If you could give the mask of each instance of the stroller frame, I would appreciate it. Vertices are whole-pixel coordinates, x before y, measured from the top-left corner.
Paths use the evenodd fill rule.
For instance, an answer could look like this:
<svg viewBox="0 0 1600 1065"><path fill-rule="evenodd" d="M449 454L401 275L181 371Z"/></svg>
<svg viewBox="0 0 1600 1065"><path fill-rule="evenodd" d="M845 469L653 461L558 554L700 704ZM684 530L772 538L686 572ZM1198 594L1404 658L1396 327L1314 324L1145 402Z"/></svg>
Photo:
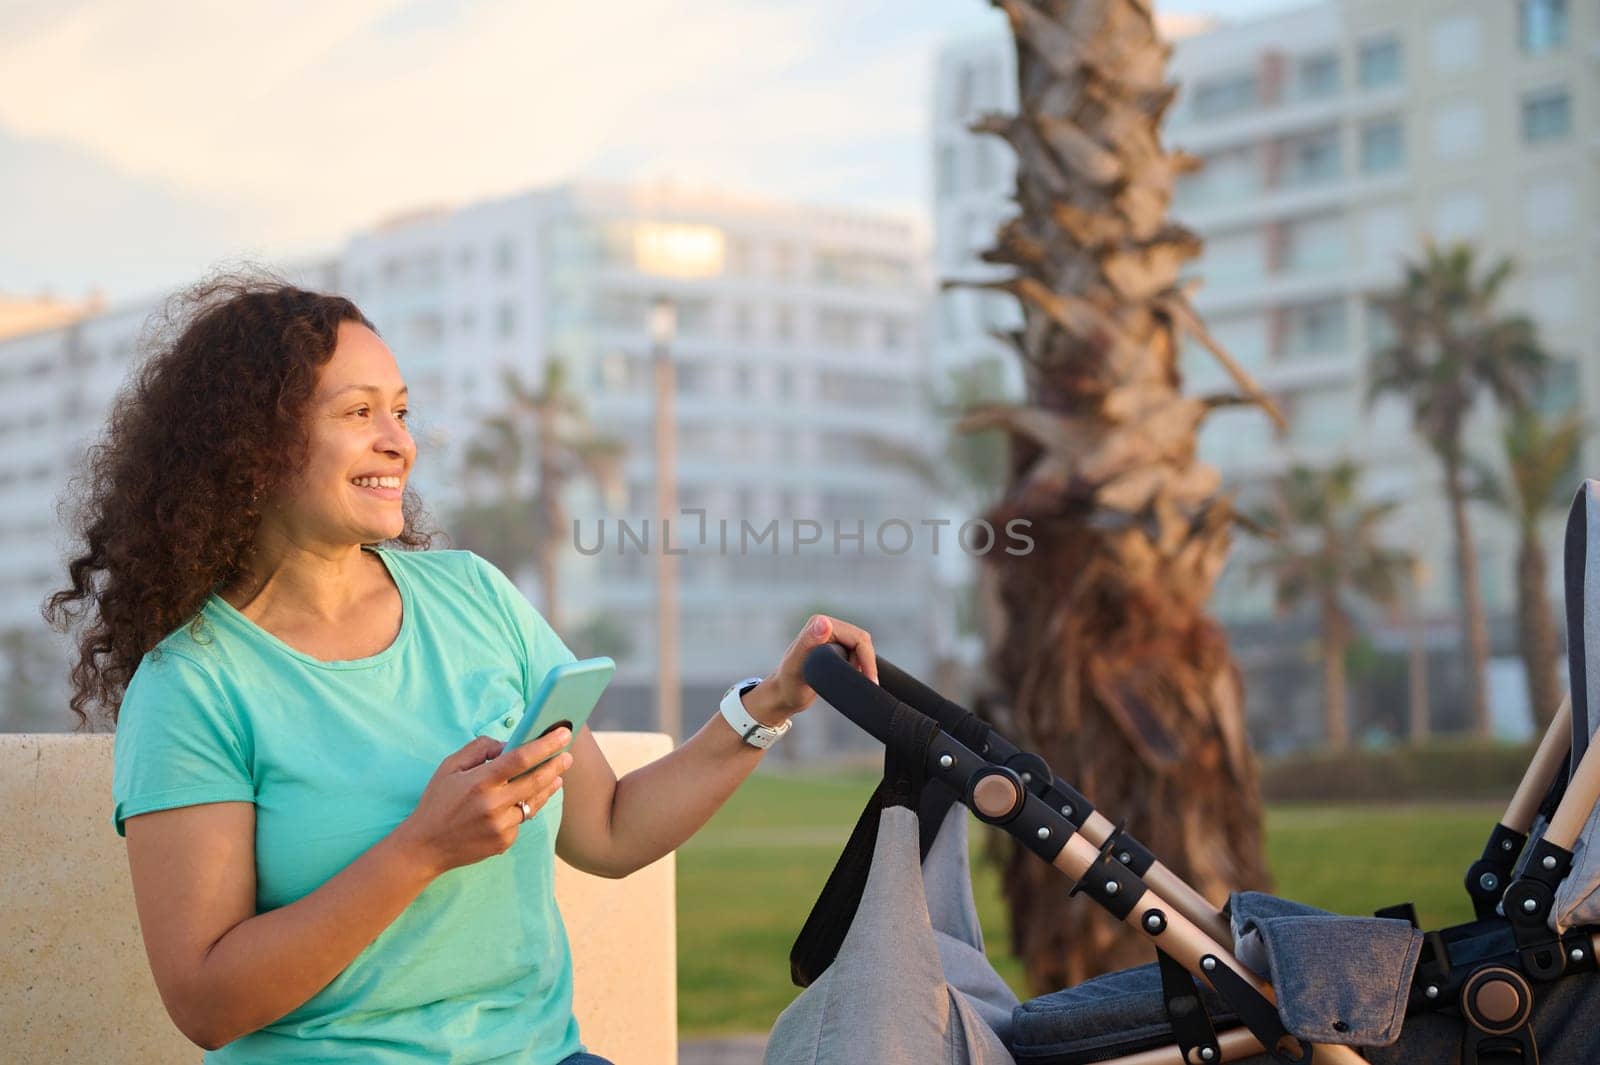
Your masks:
<svg viewBox="0 0 1600 1065"><path fill-rule="evenodd" d="M1043 759L1016 746L979 718L882 658L876 659L880 683L874 684L845 661L843 648L830 643L811 650L803 666L807 682L829 703L900 758L921 758L926 776L947 786L980 821L1003 828L1111 914L1150 939L1161 965L1163 993L1175 1043L1106 1060L1102 1065L1219 1065L1259 1054L1283 1065L1352 1065L1366 1060L1351 1045L1307 1043L1285 1030L1271 985L1234 956L1229 918L1157 859L1145 846L1098 811L1084 795L1053 774ZM1571 774L1564 771L1571 744L1571 704L1564 701L1481 856L1466 874L1477 920L1426 934L1408 999L1407 1014L1459 1007L1465 1021L1462 1065L1508 1053L1528 1065L1538 1061L1530 1025L1534 984L1596 969L1600 927L1588 926L1556 935L1548 926L1557 886L1572 868L1573 845L1600 795L1600 757L1590 745ZM1239 1021L1239 1026L1218 1033L1198 999L1195 980L1210 987ZM914 713L937 724L924 745L915 745L903 721ZM1414 907L1408 903L1378 911L1417 924ZM1527 848L1537 815L1549 819L1545 833Z"/></svg>

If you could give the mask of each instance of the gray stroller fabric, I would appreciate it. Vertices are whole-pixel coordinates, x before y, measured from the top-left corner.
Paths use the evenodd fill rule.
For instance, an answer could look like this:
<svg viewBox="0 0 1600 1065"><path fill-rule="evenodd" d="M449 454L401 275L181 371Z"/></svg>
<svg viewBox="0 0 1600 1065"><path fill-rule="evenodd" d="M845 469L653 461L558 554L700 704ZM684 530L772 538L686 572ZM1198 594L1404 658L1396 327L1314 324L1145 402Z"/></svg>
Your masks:
<svg viewBox="0 0 1600 1065"><path fill-rule="evenodd" d="M1235 892L1230 901L1236 958L1269 980L1277 993L1279 1013L1289 1033L1314 1042L1369 1047L1387 1046L1399 1039L1404 1021L1408 994L1425 936L1404 920L1342 916L1263 893Z"/></svg>
<svg viewBox="0 0 1600 1065"><path fill-rule="evenodd" d="M1285 1027L1295 1036L1316 1042L1371 1047L1391 1045L1400 1037L1409 987L1424 937L1405 921L1341 916L1261 893L1235 893L1231 901L1236 955L1247 965L1273 982ZM1090 1062L1170 1044L1173 1038L1157 965L1151 964L1100 976L1018 1006L1010 1045L1019 1063ZM1208 1013L1220 1030L1237 1024L1237 1018L1207 986L1199 988Z"/></svg>
<svg viewBox="0 0 1600 1065"><path fill-rule="evenodd" d="M1018 1000L986 960L968 873L966 808L958 804L949 809L925 862L919 862L919 824L914 810L894 805L882 811L869 876L854 918L833 963L781 1013L768 1039L764 1065L1016 1065L1003 1040Z"/></svg>
<svg viewBox="0 0 1600 1065"><path fill-rule="evenodd" d="M1172 1043L1172 1031L1166 1010L1159 967L1154 963L1094 977L1079 984L1023 1003L1016 1009L1010 1045L1019 1065L1060 1060L1095 1061L1110 1055L1132 1052L1132 1047L1152 1048ZM1207 1011L1219 1029L1233 1026L1237 1020L1210 988L1202 985L1198 988Z"/></svg>
<svg viewBox="0 0 1600 1065"><path fill-rule="evenodd" d="M1572 766L1573 771L1600 723L1600 481L1586 480L1578 491L1568 517L1564 554L1569 676L1573 729ZM1600 808L1592 810L1574 846L1573 869L1557 890L1550 922L1551 929L1560 933L1571 927L1600 923L1600 846L1596 845L1600 816Z"/></svg>

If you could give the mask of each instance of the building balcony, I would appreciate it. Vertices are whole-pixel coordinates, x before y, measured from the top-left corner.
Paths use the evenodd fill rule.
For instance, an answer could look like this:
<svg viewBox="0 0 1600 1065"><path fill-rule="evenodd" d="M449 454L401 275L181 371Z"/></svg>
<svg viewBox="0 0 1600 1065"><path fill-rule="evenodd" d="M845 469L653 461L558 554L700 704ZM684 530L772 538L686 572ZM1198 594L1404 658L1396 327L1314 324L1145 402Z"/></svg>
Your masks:
<svg viewBox="0 0 1600 1065"><path fill-rule="evenodd" d="M1408 187L1408 177L1403 169L1383 176L1346 175L1313 184L1244 190L1226 199L1174 205L1172 212L1176 220L1203 235L1348 207L1355 202L1403 195Z"/></svg>
<svg viewBox="0 0 1600 1065"><path fill-rule="evenodd" d="M1273 105L1266 105L1237 115L1211 120L1174 122L1169 128L1165 140L1167 144L1197 154L1205 154L1239 145L1262 141L1327 125L1354 116L1403 107L1407 98L1404 85L1368 92L1345 91L1333 96L1311 99L1286 101Z"/></svg>

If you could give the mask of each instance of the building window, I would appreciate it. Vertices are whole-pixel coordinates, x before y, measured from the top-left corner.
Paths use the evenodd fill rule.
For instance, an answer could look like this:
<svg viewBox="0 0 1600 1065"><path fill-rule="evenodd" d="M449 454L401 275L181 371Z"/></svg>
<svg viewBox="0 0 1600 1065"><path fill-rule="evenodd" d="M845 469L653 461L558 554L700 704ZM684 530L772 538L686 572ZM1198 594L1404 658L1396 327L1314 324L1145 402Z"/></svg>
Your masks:
<svg viewBox="0 0 1600 1065"><path fill-rule="evenodd" d="M1347 339L1345 306L1341 300L1334 299L1288 308L1286 312L1288 326L1282 357L1288 360L1337 356L1343 354Z"/></svg>
<svg viewBox="0 0 1600 1065"><path fill-rule="evenodd" d="M508 338L514 335L516 326L515 317L515 307L509 303L502 303L497 307L496 324L498 335L503 338Z"/></svg>
<svg viewBox="0 0 1600 1065"><path fill-rule="evenodd" d="M1482 148L1482 115L1480 106L1474 101L1466 100L1443 105L1434 116L1432 126L1434 151L1440 159L1462 159L1476 156Z"/></svg>
<svg viewBox="0 0 1600 1065"><path fill-rule="evenodd" d="M515 266L515 248L513 242L509 239L504 239L498 245L496 251L496 268L500 274L505 275L510 274Z"/></svg>
<svg viewBox="0 0 1600 1065"><path fill-rule="evenodd" d="M1538 92L1524 97L1522 104L1522 131L1524 142L1537 143L1565 138L1570 134L1572 123L1570 95L1564 87Z"/></svg>
<svg viewBox="0 0 1600 1065"><path fill-rule="evenodd" d="M1242 74L1200 83L1196 88L1192 107L1194 116L1201 119L1213 119L1235 114L1252 109L1259 104L1259 86L1255 74Z"/></svg>
<svg viewBox="0 0 1600 1065"><path fill-rule="evenodd" d="M1299 61L1297 79L1297 96L1301 99L1316 99L1336 95L1340 89L1340 68L1337 54L1330 52L1305 57Z"/></svg>
<svg viewBox="0 0 1600 1065"><path fill-rule="evenodd" d="M1487 206L1482 196L1471 192L1462 191L1438 196L1435 201L1433 230L1435 238L1442 242L1474 239L1481 235L1487 218Z"/></svg>
<svg viewBox="0 0 1600 1065"><path fill-rule="evenodd" d="M1380 174L1400 169L1404 164L1404 147L1403 128L1397 116L1367 122L1362 128L1360 136L1361 168L1365 174Z"/></svg>
<svg viewBox="0 0 1600 1065"><path fill-rule="evenodd" d="M848 349L858 347L862 322L861 316L853 311L833 308L824 308L818 312L817 331L819 341L824 345L831 348Z"/></svg>
<svg viewBox="0 0 1600 1065"><path fill-rule="evenodd" d="M953 112L957 118L963 118L974 110L976 103L976 70L974 66L963 64L957 70L955 98Z"/></svg>
<svg viewBox="0 0 1600 1065"><path fill-rule="evenodd" d="M1346 221L1342 214L1327 214L1318 216L1302 217L1284 224L1281 267L1291 272L1316 272L1337 269L1345 264L1347 243Z"/></svg>
<svg viewBox="0 0 1600 1065"><path fill-rule="evenodd" d="M1385 37L1369 40L1362 43L1359 50L1359 81L1364 88L1372 89L1399 83L1403 77L1403 62L1402 47L1398 38Z"/></svg>
<svg viewBox="0 0 1600 1065"><path fill-rule="evenodd" d="M1568 0L1519 0L1519 33L1522 50L1528 55L1537 55L1560 48L1566 44L1568 35Z"/></svg>
<svg viewBox="0 0 1600 1065"><path fill-rule="evenodd" d="M1523 224L1528 234L1557 235L1570 231L1577 221L1577 189L1571 178L1564 174L1527 182L1522 188L1523 206L1522 210Z"/></svg>
<svg viewBox="0 0 1600 1065"><path fill-rule="evenodd" d="M776 309L775 316L775 334L778 340L785 343L791 343L794 339L794 313L791 307L781 306Z"/></svg>
<svg viewBox="0 0 1600 1065"><path fill-rule="evenodd" d="M1337 126L1292 139L1287 143L1289 162L1285 185L1307 185L1337 179L1341 173L1340 140Z"/></svg>
<svg viewBox="0 0 1600 1065"><path fill-rule="evenodd" d="M1473 68L1479 63L1480 49L1480 22L1476 14L1460 13L1442 19L1434 24L1431 34L1432 54L1434 69L1441 71L1452 71Z"/></svg>

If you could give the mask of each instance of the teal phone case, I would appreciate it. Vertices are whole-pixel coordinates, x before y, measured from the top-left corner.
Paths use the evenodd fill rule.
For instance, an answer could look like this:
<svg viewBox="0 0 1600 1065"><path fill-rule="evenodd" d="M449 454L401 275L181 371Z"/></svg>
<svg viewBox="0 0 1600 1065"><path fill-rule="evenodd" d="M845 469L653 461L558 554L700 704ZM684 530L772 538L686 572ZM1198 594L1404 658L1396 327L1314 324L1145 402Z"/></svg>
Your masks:
<svg viewBox="0 0 1600 1065"><path fill-rule="evenodd" d="M559 725L569 725L574 738L590 717L604 689L615 672L615 662L608 657L602 656L558 665L548 672L536 693L534 699L505 742L503 753L543 735ZM569 739L564 751L572 746Z"/></svg>

